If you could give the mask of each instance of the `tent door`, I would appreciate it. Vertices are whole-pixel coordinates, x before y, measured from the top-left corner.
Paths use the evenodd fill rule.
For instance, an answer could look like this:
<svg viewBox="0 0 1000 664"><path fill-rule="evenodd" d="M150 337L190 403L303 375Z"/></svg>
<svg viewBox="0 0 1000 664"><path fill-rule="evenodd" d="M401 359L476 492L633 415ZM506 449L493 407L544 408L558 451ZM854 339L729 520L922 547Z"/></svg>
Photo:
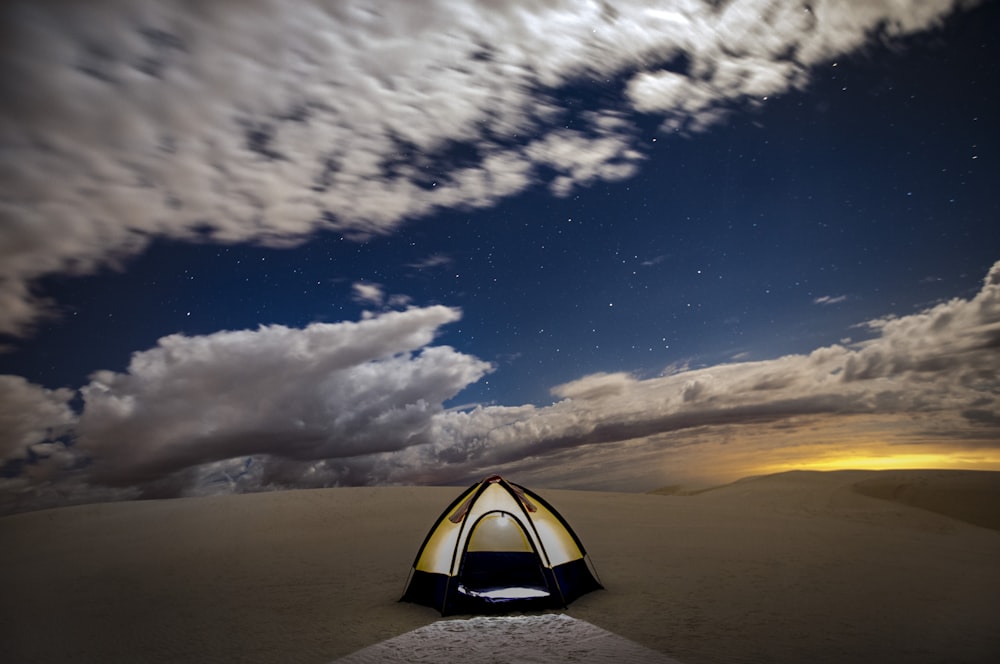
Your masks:
<svg viewBox="0 0 1000 664"><path fill-rule="evenodd" d="M541 561L517 519L505 512L492 512L485 515L478 521L470 535L462 561L459 576L463 593L497 601L530 597L544 597L549 593Z"/></svg>

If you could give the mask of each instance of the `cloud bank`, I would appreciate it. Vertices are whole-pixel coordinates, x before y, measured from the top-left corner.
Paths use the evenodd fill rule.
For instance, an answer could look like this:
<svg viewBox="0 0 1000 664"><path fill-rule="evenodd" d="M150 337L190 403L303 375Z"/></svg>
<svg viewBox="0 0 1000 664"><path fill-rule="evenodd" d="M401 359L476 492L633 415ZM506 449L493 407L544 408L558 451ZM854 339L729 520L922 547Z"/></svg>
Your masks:
<svg viewBox="0 0 1000 664"><path fill-rule="evenodd" d="M621 0L471 2L464 0L390 1L246 0L203 3L178 0L98 0L81 4L52 0L9 0L0 10L0 331L23 336L54 305L35 289L41 276L85 273L121 264L157 237L224 243L249 242L277 246L299 243L321 228L356 237L390 232L405 220L449 208L484 207L534 186L546 186L558 197L596 181L626 179L640 167L644 149L631 120L639 113L660 118L666 131L700 131L715 124L732 108L765 103L766 98L807 84L812 67L862 47L874 35L890 40L938 25L954 9L977 3L962 0L896 1L734 0L730 2ZM607 82L600 106L580 111L562 103L567 87Z"/></svg>
<svg viewBox="0 0 1000 664"><path fill-rule="evenodd" d="M444 346L431 345L438 328L460 318L457 310L440 306L384 312L355 323L314 324L299 330L278 326L195 337L165 336L155 348L135 354L126 373L98 372L81 391L85 405L79 419L68 406L70 390L48 391L15 377L2 377L1 448L8 461L33 457L27 476L6 480L7 503L36 498L51 488L65 495L87 496L89 491L164 496L316 486L453 481L501 468L573 483L599 482L608 472L635 472L674 450L714 446L709 464L726 464L727 457L756 456L758 462L782 446L789 431L822 453L824 429L832 421L869 426L846 434L856 447L884 423L883 446L904 442L998 455L1000 443L1000 262L996 263L972 299L953 299L913 315L869 321L870 339L850 346L836 345L765 361L734 363L643 379L624 373L589 375L551 389L558 401L548 406L495 406L448 411L443 404L494 368L487 363Z"/></svg>
<svg viewBox="0 0 1000 664"><path fill-rule="evenodd" d="M589 375L551 390L561 400L547 408L487 408L469 413L447 413L438 419L441 429L437 447L426 451L434 459L447 462L457 460L476 470L573 448L579 457L579 449L703 428L732 431L731 425L788 424L807 418L854 416L901 416L916 420L932 414L931 421L921 421L923 441L1000 449L1000 271L998 262L986 277L981 291L970 300L954 299L914 315L873 320L866 325L877 336L852 346L835 345L818 349L807 355L791 355L771 360L728 364L641 380L625 373Z"/></svg>

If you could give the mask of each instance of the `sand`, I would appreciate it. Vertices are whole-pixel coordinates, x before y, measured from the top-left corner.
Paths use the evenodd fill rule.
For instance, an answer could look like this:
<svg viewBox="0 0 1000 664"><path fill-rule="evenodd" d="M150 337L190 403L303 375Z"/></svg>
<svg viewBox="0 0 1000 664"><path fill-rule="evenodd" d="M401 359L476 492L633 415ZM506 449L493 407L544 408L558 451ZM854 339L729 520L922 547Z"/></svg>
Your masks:
<svg viewBox="0 0 1000 664"><path fill-rule="evenodd" d="M537 490L565 515L582 539L607 589L583 596L562 613L687 664L754 662L1000 662L1000 531L970 522L1000 510L1000 473L841 471L832 473L798 472L747 480L695 495L658 495ZM459 491L455 488L354 488L95 505L16 515L0 519L0 662L280 662L325 663L443 620L430 608L397 602L414 556L431 523Z"/></svg>
<svg viewBox="0 0 1000 664"><path fill-rule="evenodd" d="M336 660L333 664L439 664L443 662L487 664L513 662L520 664L549 664L553 662L585 662L589 664L621 664L625 662L640 662L644 664L681 664L676 660L581 620L559 613L553 614L510 616L480 616L463 619L445 619L378 643Z"/></svg>

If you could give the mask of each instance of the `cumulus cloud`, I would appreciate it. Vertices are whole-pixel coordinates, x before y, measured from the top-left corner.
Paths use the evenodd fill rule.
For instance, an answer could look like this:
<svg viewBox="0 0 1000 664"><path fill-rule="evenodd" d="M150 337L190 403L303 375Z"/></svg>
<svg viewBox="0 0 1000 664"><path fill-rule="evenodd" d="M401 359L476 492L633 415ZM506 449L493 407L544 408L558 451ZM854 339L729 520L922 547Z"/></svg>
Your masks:
<svg viewBox="0 0 1000 664"><path fill-rule="evenodd" d="M488 206L541 181L560 197L597 180L617 180L634 174L643 156L629 118L636 112L662 117L665 129L703 130L719 120L728 109L807 84L811 67L861 47L875 33L890 39L934 26L956 7L975 3L948 0L915 3L853 1L739 0L724 3L681 0L654 6L644 0L551 2L470 2L463 0L332 2L321 0L225 0L209 3L151 0L99 0L82 4L51 0L10 0L0 8L0 302L0 333L24 334L52 304L33 288L40 277L55 273L82 274L121 263L159 236L198 241L284 245L303 241L318 229L332 229L353 237L390 232L404 220L444 208ZM624 94L581 112L560 105L560 89L575 82L619 78Z"/></svg>
<svg viewBox="0 0 1000 664"><path fill-rule="evenodd" d="M91 458L92 481L121 487L149 482L207 464L263 454L302 461L339 458L394 450L429 442L430 423L444 402L491 369L487 363L444 346L428 346L439 327L460 317L455 309L435 306L381 314L356 323L314 324L300 330L279 326L193 337L175 335L161 339L155 348L134 354L126 373L98 372L82 391L85 405L77 431L77 448Z"/></svg>
<svg viewBox="0 0 1000 664"><path fill-rule="evenodd" d="M0 465L12 459L25 459L30 455L47 456L61 450L64 446L56 441L71 430L76 421L76 416L69 404L75 393L69 389L51 390L31 383L19 376L0 375Z"/></svg>

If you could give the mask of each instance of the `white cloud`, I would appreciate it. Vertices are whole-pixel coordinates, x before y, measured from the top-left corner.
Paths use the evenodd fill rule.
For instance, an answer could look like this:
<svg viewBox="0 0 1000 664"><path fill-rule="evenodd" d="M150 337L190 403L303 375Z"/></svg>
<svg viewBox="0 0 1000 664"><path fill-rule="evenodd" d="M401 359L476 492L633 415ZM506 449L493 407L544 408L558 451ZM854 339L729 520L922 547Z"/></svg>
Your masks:
<svg viewBox="0 0 1000 664"><path fill-rule="evenodd" d="M382 314L356 323L314 324L300 330L272 325L253 331L222 332L197 338L175 335L161 339L157 347L134 355L126 373L98 372L82 391L86 404L79 423L77 448L92 459L91 474L95 482L121 486L151 482L204 464L255 455L268 455L305 461L346 457L400 449L427 441L432 416L442 411L442 403L490 370L489 364L444 346L428 346L439 327L460 317L455 309L437 306Z"/></svg>
<svg viewBox="0 0 1000 664"><path fill-rule="evenodd" d="M388 307L403 308L411 305L412 299L410 296L402 294L392 294L387 296L382 285L380 284L368 282L357 282L352 285L352 297L355 302L364 305L371 305L375 307L380 307L386 304ZM372 315L366 312L365 317Z"/></svg>
<svg viewBox="0 0 1000 664"><path fill-rule="evenodd" d="M345 2L252 0L193 3L152 0L101 0L85 3L9 0L0 9L5 38L0 46L0 149L0 332L25 334L50 304L31 287L44 274L85 274L140 252L153 237L282 245L303 241L320 227L356 236L390 232L405 220L444 208L489 206L536 183L551 167L550 191L559 196L595 181L628 178L642 160L626 114L635 111L661 115L666 127L701 131L719 120L730 107L806 84L810 68L862 46L875 31L891 38L931 27L961 2L804 2L800 0L736 0L722 4L683 0L651 7L645 0L475 3L459 0ZM568 110L559 107L558 87L578 79L630 76L624 96L578 119L574 129L564 128ZM457 165L446 156L455 144L473 148L474 159ZM662 69L682 55L689 65L683 72Z"/></svg>
<svg viewBox="0 0 1000 664"><path fill-rule="evenodd" d="M824 296L815 297L812 303L822 305L831 305L843 303L848 299L846 295L831 296L828 295Z"/></svg>
<svg viewBox="0 0 1000 664"><path fill-rule="evenodd" d="M67 389L50 390L31 383L19 376L0 375L0 464L11 459L26 459L30 451L36 455L47 456L62 448L62 444L54 441L70 431L77 417L68 404L74 395L74 391Z"/></svg>
<svg viewBox="0 0 1000 664"><path fill-rule="evenodd" d="M385 300L385 294L381 284L357 282L351 285L354 301L364 304L371 304L379 307Z"/></svg>
<svg viewBox="0 0 1000 664"><path fill-rule="evenodd" d="M598 179L612 181L628 178L636 172L638 163L642 158L641 153L631 147L630 132L627 124L619 118L610 116L593 116L588 119L598 132L597 139L579 131L569 130L556 130L528 146L524 152L533 162L551 167L560 173L551 183L550 189L556 196L568 196L574 186L585 186Z"/></svg>
<svg viewBox="0 0 1000 664"><path fill-rule="evenodd" d="M606 373L591 374L580 379L561 385L552 388L551 392L555 395L564 398L589 400L621 395L627 393L639 382L628 374L619 372L610 374Z"/></svg>

